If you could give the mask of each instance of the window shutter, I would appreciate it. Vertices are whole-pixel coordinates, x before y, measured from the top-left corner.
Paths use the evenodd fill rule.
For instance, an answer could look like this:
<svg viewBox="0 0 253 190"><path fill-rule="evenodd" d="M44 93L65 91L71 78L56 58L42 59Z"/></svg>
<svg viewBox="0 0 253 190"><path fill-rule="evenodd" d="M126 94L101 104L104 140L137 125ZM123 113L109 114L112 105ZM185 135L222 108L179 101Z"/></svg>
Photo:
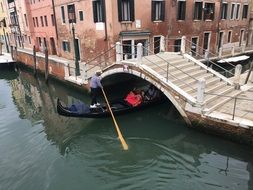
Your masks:
<svg viewBox="0 0 253 190"><path fill-rule="evenodd" d="M162 1L162 5L161 16L161 20L164 21L165 19L165 1Z"/></svg>
<svg viewBox="0 0 253 190"><path fill-rule="evenodd" d="M120 23L122 20L122 0L118 0L118 19Z"/></svg>
<svg viewBox="0 0 253 190"><path fill-rule="evenodd" d="M97 10L97 2L96 1L92 1L93 7L93 16L95 24L97 21L98 23Z"/></svg>
<svg viewBox="0 0 253 190"><path fill-rule="evenodd" d="M105 0L99 0L101 1L102 11L102 22L105 22L105 10L106 12L105 4Z"/></svg>
<svg viewBox="0 0 253 190"><path fill-rule="evenodd" d="M183 11L182 16L182 20L185 20L186 8L186 0L183 4L182 13Z"/></svg>
<svg viewBox="0 0 253 190"><path fill-rule="evenodd" d="M154 21L155 21L155 17L156 11L155 7L156 3L155 1L152 1L151 15L151 20Z"/></svg>
<svg viewBox="0 0 253 190"><path fill-rule="evenodd" d="M134 0L130 0L130 21L134 21L135 19L135 11L134 4Z"/></svg>

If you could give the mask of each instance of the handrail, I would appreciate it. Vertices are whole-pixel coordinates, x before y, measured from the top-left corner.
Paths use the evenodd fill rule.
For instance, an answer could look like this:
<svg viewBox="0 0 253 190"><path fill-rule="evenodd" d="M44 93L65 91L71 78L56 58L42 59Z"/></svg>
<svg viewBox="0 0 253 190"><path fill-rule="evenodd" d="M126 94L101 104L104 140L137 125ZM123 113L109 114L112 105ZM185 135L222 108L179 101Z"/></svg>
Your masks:
<svg viewBox="0 0 253 190"><path fill-rule="evenodd" d="M198 44L193 43L189 40L185 38L185 41L190 43L191 46L192 44L196 46L198 48L200 48L200 50L205 50L203 47L199 46L196 45ZM223 59L219 59L222 60L228 64L233 67L234 67L236 66L232 64ZM217 55L208 50L208 54L210 54L214 56L214 57L217 56Z"/></svg>

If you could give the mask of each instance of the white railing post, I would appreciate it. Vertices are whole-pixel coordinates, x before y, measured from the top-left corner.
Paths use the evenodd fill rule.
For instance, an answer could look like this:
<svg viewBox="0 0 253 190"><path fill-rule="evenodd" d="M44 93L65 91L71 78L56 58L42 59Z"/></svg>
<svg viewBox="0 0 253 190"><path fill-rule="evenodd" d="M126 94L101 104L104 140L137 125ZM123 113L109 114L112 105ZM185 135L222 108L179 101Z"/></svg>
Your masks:
<svg viewBox="0 0 253 190"><path fill-rule="evenodd" d="M240 89L240 77L242 70L242 65L238 64L238 66L237 64L235 68L235 72L234 81L235 89Z"/></svg>
<svg viewBox="0 0 253 190"><path fill-rule="evenodd" d="M182 36L181 43L181 50L180 48L181 54L185 54L186 50L186 36Z"/></svg>
<svg viewBox="0 0 253 190"><path fill-rule="evenodd" d="M198 80L197 95L197 101L198 105L201 105L202 106L204 102L204 95L206 82L204 78L202 78Z"/></svg>
<svg viewBox="0 0 253 190"><path fill-rule="evenodd" d="M85 61L83 64L80 64L81 66L82 71L81 69L81 76L83 84L87 79L87 67Z"/></svg>
<svg viewBox="0 0 253 190"><path fill-rule="evenodd" d="M242 53L245 53L245 49L246 45L244 43L242 46Z"/></svg>
<svg viewBox="0 0 253 190"><path fill-rule="evenodd" d="M231 53L232 56L236 55L235 54L235 48L236 47L232 46Z"/></svg>
<svg viewBox="0 0 253 190"><path fill-rule="evenodd" d="M253 84L253 72L252 70L250 74L251 76L250 80Z"/></svg>
<svg viewBox="0 0 253 190"><path fill-rule="evenodd" d="M67 77L69 77L69 72L70 74L69 69L69 64L65 65L64 66L65 79Z"/></svg>
<svg viewBox="0 0 253 190"><path fill-rule="evenodd" d="M160 52L165 52L165 37L163 36L161 36L160 41Z"/></svg>
<svg viewBox="0 0 253 190"><path fill-rule="evenodd" d="M122 51L121 44L120 42L116 42L116 63L119 64L121 63L122 58L122 54L121 49Z"/></svg>
<svg viewBox="0 0 253 190"><path fill-rule="evenodd" d="M219 51L219 55L218 55L220 59L222 56L222 48L220 46Z"/></svg>
<svg viewBox="0 0 253 190"><path fill-rule="evenodd" d="M139 43L137 45L137 65L141 64L142 60L143 50L142 45L143 44Z"/></svg>

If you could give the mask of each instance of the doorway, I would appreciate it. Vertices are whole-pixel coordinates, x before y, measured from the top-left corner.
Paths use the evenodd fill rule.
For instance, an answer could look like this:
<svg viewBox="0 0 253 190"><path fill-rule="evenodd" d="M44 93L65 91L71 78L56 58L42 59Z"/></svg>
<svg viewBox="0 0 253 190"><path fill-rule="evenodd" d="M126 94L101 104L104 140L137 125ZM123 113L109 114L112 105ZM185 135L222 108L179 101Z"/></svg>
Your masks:
<svg viewBox="0 0 253 190"><path fill-rule="evenodd" d="M242 30L241 29L240 34L239 46L241 46L243 42L244 38L244 30Z"/></svg>
<svg viewBox="0 0 253 190"><path fill-rule="evenodd" d="M196 56L197 53L198 39L197 37L193 37L192 39L191 46L191 50L192 56Z"/></svg>
<svg viewBox="0 0 253 190"><path fill-rule="evenodd" d="M220 32L219 34L218 45L218 52L219 50L222 46L223 44L223 40L224 32Z"/></svg>
<svg viewBox="0 0 253 190"><path fill-rule="evenodd" d="M204 33L204 37L203 50L203 54L205 54L205 50L209 50L210 37L210 33L209 32L205 32L207 33Z"/></svg>
<svg viewBox="0 0 253 190"><path fill-rule="evenodd" d="M50 37L50 40L51 52L52 55L56 55L57 53L56 48L55 41L53 37Z"/></svg>
<svg viewBox="0 0 253 190"><path fill-rule="evenodd" d="M80 61L80 52L79 43L79 39L75 39L75 51L77 60Z"/></svg>
<svg viewBox="0 0 253 190"><path fill-rule="evenodd" d="M154 37L154 53L156 54L160 52L160 42L161 38L159 35L158 37Z"/></svg>

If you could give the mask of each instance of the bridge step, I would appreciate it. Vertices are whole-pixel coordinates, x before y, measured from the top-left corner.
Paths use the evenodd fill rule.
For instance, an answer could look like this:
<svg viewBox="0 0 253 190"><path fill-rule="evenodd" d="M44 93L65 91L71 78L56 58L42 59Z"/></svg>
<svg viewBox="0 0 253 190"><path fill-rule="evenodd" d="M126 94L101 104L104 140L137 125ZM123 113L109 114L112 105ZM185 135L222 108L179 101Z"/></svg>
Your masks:
<svg viewBox="0 0 253 190"><path fill-rule="evenodd" d="M207 114L208 114L222 106L233 99L235 97L241 93L243 92L239 90L235 91L231 91L233 92L226 95L231 97L224 97L226 96L220 97L216 97L217 100L213 102L208 105L204 106L207 108L204 109L204 113ZM231 110L231 114L233 111L234 110Z"/></svg>
<svg viewBox="0 0 253 190"><path fill-rule="evenodd" d="M214 90L220 88L224 86L228 86L227 85L225 82L221 81L220 80L219 78L215 77L211 77L206 79L206 88L205 92L209 92L210 93ZM196 97L197 93L197 87L198 83L196 82L191 86L195 88L194 89L187 87L189 88L184 88L184 89L187 93L193 95L191 96Z"/></svg>
<svg viewBox="0 0 253 190"><path fill-rule="evenodd" d="M205 97L205 103L207 104L211 102L215 99L217 99L217 97L220 97L218 95L221 95L221 96L229 93L233 91L234 89L235 88L230 86L226 86L218 90L216 90L214 94L219 94L217 95L215 95L209 94L210 95L206 94Z"/></svg>
<svg viewBox="0 0 253 190"><path fill-rule="evenodd" d="M191 62L187 62L183 59L181 57L180 61L178 58L176 61L172 62L168 62L162 61L149 63L148 66L153 69L157 67L163 67L167 69L167 65L169 64L169 68L172 67L170 68L175 68L176 66L179 67L184 67L194 64Z"/></svg>
<svg viewBox="0 0 253 190"><path fill-rule="evenodd" d="M191 72L186 73L188 72L181 72L180 74L174 75L172 74L174 73L169 73L169 79L171 79L171 82L176 83L179 79L180 81L183 80L187 80L192 79L194 80L195 78L195 81L205 76L206 76L207 72L206 70L196 70L198 71L194 71L190 73ZM174 77L175 76L177 77Z"/></svg>

